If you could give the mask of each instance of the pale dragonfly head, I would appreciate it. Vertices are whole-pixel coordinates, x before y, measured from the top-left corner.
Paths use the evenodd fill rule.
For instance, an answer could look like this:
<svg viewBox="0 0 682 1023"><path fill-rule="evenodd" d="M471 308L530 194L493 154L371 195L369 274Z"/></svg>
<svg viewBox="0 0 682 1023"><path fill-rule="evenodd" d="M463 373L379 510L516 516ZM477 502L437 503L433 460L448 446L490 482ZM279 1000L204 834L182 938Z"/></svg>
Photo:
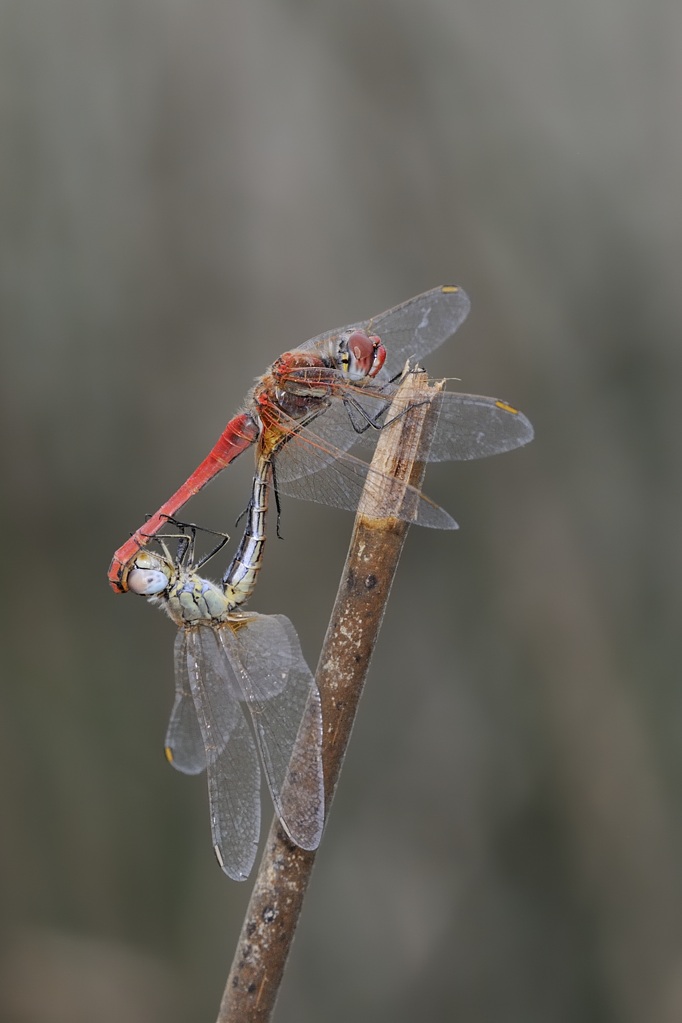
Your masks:
<svg viewBox="0 0 682 1023"><path fill-rule="evenodd" d="M149 597L156 597L168 590L175 573L175 567L167 551L164 555L146 550L137 552L127 573L127 585L129 590L139 595Z"/></svg>
<svg viewBox="0 0 682 1023"><path fill-rule="evenodd" d="M157 538L163 553L146 550L137 553L128 572L127 580L129 591L148 598L152 603L160 605L178 626L213 624L226 618L229 612L230 605L222 589L216 584L202 577L188 564L184 564L182 554L174 561L165 543Z"/></svg>

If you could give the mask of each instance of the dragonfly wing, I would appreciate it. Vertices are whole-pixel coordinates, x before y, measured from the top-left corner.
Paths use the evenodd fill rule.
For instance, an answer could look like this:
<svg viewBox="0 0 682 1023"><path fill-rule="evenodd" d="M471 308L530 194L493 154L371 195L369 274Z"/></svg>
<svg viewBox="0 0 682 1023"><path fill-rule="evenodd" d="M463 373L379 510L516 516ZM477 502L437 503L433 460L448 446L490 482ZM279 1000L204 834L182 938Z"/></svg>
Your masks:
<svg viewBox="0 0 682 1023"><path fill-rule="evenodd" d="M320 696L314 679L304 659L295 630L286 617L250 615L247 627L221 630L221 638L225 652L241 682L244 701L250 711L263 766L277 815L293 842L306 850L318 848L324 821L324 792L321 749L322 725Z"/></svg>
<svg viewBox="0 0 682 1023"><path fill-rule="evenodd" d="M187 633L182 628L177 634L174 651L175 669L175 701L172 709L165 740L166 757L173 767L185 774L198 774L205 770L207 764L204 744L192 694L189 678L187 652Z"/></svg>
<svg viewBox="0 0 682 1023"><path fill-rule="evenodd" d="M312 431L307 425L301 434L298 430L296 422L280 413L279 417L286 425L291 437L279 450L276 457L276 476L290 479L317 472L335 460L340 452L349 449L362 436L354 428L345 405L342 401L334 399L313 421ZM305 443L305 437L313 438L313 443ZM303 444L298 442L302 434ZM384 405L376 405L380 410Z"/></svg>
<svg viewBox="0 0 682 1023"><path fill-rule="evenodd" d="M327 447L318 443L317 437L307 432L292 439L286 445L287 459L280 458L277 463L275 481L278 491L283 494L355 512L365 487L375 502L377 517L392 516L424 526L443 529L455 529L457 525L450 515L415 488L373 469L365 462L347 453L336 450L333 461L311 473L309 467L311 452Z"/></svg>
<svg viewBox="0 0 682 1023"><path fill-rule="evenodd" d="M435 427L425 430L425 435L431 438L419 453L418 458L425 462L474 460L509 451L529 443L534 437L533 427L525 416L507 403L491 397L452 392L440 392L433 396L431 407L427 414L427 421L436 416ZM390 419L380 428L392 429ZM376 439L376 431L372 431L371 440Z"/></svg>
<svg viewBox="0 0 682 1023"><path fill-rule="evenodd" d="M511 450L529 443L533 438L534 432L531 424L523 414L506 403L490 397L448 392L442 392L434 398L432 409L438 420L428 454L420 456L425 460L431 461L479 459Z"/></svg>
<svg viewBox="0 0 682 1023"><path fill-rule="evenodd" d="M186 630L186 649L189 681L206 753L211 828L214 848L221 867L227 875L236 880L245 880L251 871L256 854L260 829L260 771L255 743L242 710L234 694L240 690L239 680L235 677L232 662L224 656L220 637L227 626L201 626Z"/></svg>
<svg viewBox="0 0 682 1023"><path fill-rule="evenodd" d="M300 350L323 349L342 334L358 330L379 336L387 351L386 362L376 380L389 380L401 372L407 358L419 359L434 350L452 336L467 316L470 308L469 299L463 290L454 286L439 286L374 317L340 328L327 331L299 346Z"/></svg>
<svg viewBox="0 0 682 1023"><path fill-rule="evenodd" d="M470 307L469 299L462 289L452 286L441 286L412 298L376 317L367 324L367 331L380 337L387 351L387 358L377 380L391 379L401 372L407 359L418 360L438 347L454 334L468 314Z"/></svg>

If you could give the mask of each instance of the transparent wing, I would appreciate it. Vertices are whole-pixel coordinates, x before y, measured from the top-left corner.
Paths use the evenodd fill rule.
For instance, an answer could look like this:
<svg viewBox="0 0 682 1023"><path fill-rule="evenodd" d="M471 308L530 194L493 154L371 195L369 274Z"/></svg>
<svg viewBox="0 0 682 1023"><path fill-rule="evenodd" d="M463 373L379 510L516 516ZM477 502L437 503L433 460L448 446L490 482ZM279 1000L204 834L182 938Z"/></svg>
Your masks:
<svg viewBox="0 0 682 1023"><path fill-rule="evenodd" d="M275 472L275 483L279 493L355 512L365 485L376 503L378 517L391 515L406 521L433 528L448 529L458 528L456 522L446 511L431 501L415 488L392 477L373 469L364 461L322 442L317 435L307 429L288 441L277 458Z"/></svg>
<svg viewBox="0 0 682 1023"><path fill-rule="evenodd" d="M377 379L391 379L401 372L407 358L419 359L438 347L454 334L469 313L470 303L464 291L453 286L441 286L412 298L389 310L369 319L324 333L300 346L304 350L321 347L344 332L357 329L379 336L387 350L387 357L383 369Z"/></svg>
<svg viewBox="0 0 682 1023"><path fill-rule="evenodd" d="M241 683L244 700L250 712L264 769L276 812L291 839L303 849L316 849L320 841L324 820L324 794L321 751L322 727L320 696L314 679L304 659L296 633L290 621L282 616L262 616L253 614L246 617L248 624L235 628L231 621L221 628L220 637L225 655Z"/></svg>
<svg viewBox="0 0 682 1023"><path fill-rule="evenodd" d="M424 434L433 437L417 455L420 460L430 462L454 460L474 460L513 450L530 442L534 434L532 426L525 415L501 400L491 397L452 392L440 392L434 396L426 421L435 416L436 421L433 430L425 429ZM363 434L363 440L376 443L377 430ZM391 429L390 420L381 429ZM384 406L384 415L388 409Z"/></svg>
<svg viewBox="0 0 682 1023"><path fill-rule="evenodd" d="M221 867L227 875L236 880L245 880L251 871L256 854L260 829L260 770L254 740L235 694L241 690L230 661L224 656L220 639L224 627L199 626L184 630L188 677L206 754L211 828L214 848Z"/></svg>
<svg viewBox="0 0 682 1023"><path fill-rule="evenodd" d="M392 378L401 372L407 359L418 360L438 347L454 334L469 313L470 301L463 290L454 286L440 286L409 300L371 320L368 330L379 335L387 350L387 358L379 378Z"/></svg>
<svg viewBox="0 0 682 1023"><path fill-rule="evenodd" d="M525 444L533 439L533 428L525 415L503 401L492 397L452 392L440 392L434 396L427 418L436 418L435 429L425 431L425 436L432 438L417 456L424 461L465 460L477 459L508 451ZM291 442L284 446L277 460L278 479L296 478L303 471L316 472L330 463L359 439L365 449L374 446L382 429L390 428L390 404L397 389L394 385L343 388L348 401L334 401L327 411L314 421L314 434L307 427ZM304 454L299 446L307 440L313 447Z"/></svg>
<svg viewBox="0 0 682 1023"><path fill-rule="evenodd" d="M200 774L207 766L204 743L197 716L189 680L185 630L180 630L176 638L174 654L175 666L175 700L171 713L165 740L166 757L173 767L185 774Z"/></svg>
<svg viewBox="0 0 682 1023"><path fill-rule="evenodd" d="M491 397L445 392L435 396L430 414L438 415L438 419L428 453L423 453L420 457L427 461L460 460L473 460L512 450L528 443L533 439L534 432L531 424L523 414L506 403Z"/></svg>
<svg viewBox="0 0 682 1023"><path fill-rule="evenodd" d="M374 435L372 439L376 441L376 431L368 426L361 413L356 412L354 420L345 402L336 396L314 421L312 429L317 440L328 447L327 453L319 448L316 457L320 465L326 464L334 458L338 450L346 451L368 432ZM365 400L360 387L350 388L338 380L340 371L329 370L334 376L339 396L345 394L364 408L366 418L373 419L386 408L386 399ZM388 399L389 403L396 388L392 387ZM286 447L280 456L286 457ZM307 426L304 432L309 431Z"/></svg>

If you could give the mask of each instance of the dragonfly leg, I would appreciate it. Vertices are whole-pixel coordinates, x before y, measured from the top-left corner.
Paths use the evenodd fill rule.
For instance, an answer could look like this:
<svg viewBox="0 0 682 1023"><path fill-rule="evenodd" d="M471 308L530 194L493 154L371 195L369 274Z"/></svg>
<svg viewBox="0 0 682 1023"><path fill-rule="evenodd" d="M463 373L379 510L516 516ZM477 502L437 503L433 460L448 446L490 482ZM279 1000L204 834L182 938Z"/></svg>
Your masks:
<svg viewBox="0 0 682 1023"><path fill-rule="evenodd" d="M239 526L239 524L244 517L248 514L251 508L252 503L251 498L245 508L241 511L239 515L235 522L235 528Z"/></svg>
<svg viewBox="0 0 682 1023"><path fill-rule="evenodd" d="M164 514L168 524L181 530L182 534L179 538L177 562L194 570L198 570L217 554L230 539L230 535L226 533L181 520L173 516ZM194 559L197 534L199 532L210 534L219 538L217 544L196 563ZM186 529L190 535L183 535ZM163 535L158 533L153 539ZM174 537L166 535L166 539Z"/></svg>
<svg viewBox="0 0 682 1023"><path fill-rule="evenodd" d="M357 400L344 396L343 401L354 431L359 434L363 434L369 429L381 430L400 419L409 411L428 402L419 402L411 404L397 413L391 418L382 422L381 418L385 413L390 404L388 400L384 407L372 417ZM364 422L359 423L354 419L355 413L359 414Z"/></svg>
<svg viewBox="0 0 682 1023"><path fill-rule="evenodd" d="M276 534L278 539L284 539L280 531L281 511L281 504L279 491L276 479L276 466L273 461L271 464L271 481L275 500L276 516Z"/></svg>
<svg viewBox="0 0 682 1023"><path fill-rule="evenodd" d="M199 570L223 548L229 539L229 534L216 534L221 536L221 538L213 548L194 565L194 570ZM214 532L211 529L210 532Z"/></svg>

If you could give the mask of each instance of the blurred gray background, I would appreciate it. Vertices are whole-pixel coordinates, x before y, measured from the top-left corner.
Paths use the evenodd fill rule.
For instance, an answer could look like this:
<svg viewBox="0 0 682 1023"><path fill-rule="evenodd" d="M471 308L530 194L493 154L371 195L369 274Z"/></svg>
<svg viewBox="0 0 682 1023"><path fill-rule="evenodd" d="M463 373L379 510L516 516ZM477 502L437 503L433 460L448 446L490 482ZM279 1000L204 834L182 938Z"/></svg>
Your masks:
<svg viewBox="0 0 682 1023"><path fill-rule="evenodd" d="M278 1006L277 1021L461 1021L467 1023L671 1023L682 1019L682 691L680 683L680 412L682 7L673 0L581 0L306 2L299 0L6 0L0 10L0 271L3 564L0 712L0 1018L3 1023L176 1023L214 1019L249 889L224 879L212 858L204 781L174 774L163 760L162 743L172 696L172 625L139 598L113 596L104 579L111 553L181 482L211 445L257 375L283 350L325 329L371 315L441 282L459 282L472 296L472 314L456 337L426 363L431 373L461 378L450 386L504 397L530 415L538 436L531 447L492 461L430 469L425 489L461 522L457 535L411 531ZM352 516L286 500L280 541L272 539L254 608L291 616L311 664L316 662L351 530ZM197 521L229 531L244 505L253 462L246 454L187 509Z"/></svg>

